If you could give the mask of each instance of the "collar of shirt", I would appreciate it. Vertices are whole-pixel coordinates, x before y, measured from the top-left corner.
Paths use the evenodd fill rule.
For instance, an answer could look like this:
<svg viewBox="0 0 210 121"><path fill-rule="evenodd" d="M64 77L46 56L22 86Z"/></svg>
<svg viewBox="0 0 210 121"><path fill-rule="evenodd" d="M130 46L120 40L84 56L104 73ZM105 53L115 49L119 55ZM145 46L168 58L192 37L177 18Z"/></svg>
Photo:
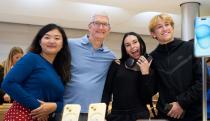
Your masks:
<svg viewBox="0 0 210 121"><path fill-rule="evenodd" d="M92 47L92 45L89 40L88 37L88 35L86 35L82 37L82 44L85 45L91 45ZM96 50L105 52L109 52L110 50L105 46L104 45L103 43L101 48L95 49Z"/></svg>

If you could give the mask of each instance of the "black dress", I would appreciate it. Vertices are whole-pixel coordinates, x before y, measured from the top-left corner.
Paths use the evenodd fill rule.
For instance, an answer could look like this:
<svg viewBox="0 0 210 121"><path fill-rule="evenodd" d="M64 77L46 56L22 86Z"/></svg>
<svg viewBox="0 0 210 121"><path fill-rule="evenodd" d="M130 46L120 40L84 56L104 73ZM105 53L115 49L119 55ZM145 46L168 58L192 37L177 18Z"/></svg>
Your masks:
<svg viewBox="0 0 210 121"><path fill-rule="evenodd" d="M150 89L149 83L150 77L149 75L145 75L143 76L140 71L135 71L128 69L125 68L124 63L118 64L114 61L113 61L111 65L107 76L107 80L106 80L102 98L102 102L106 102L107 106L113 97L112 106L112 110L110 114L106 116L107 121L135 121L138 119L149 119L149 112L146 106L147 99L148 100L150 100L152 96L149 89Z"/></svg>

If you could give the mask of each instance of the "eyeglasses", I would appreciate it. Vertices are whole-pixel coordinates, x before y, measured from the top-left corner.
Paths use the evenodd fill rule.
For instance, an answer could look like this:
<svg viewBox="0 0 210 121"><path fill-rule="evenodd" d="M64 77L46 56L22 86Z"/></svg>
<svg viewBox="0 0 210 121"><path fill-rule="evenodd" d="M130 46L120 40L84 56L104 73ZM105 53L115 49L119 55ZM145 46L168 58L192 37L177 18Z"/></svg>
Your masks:
<svg viewBox="0 0 210 121"><path fill-rule="evenodd" d="M102 26L102 27L106 28L110 27L110 24L108 23L103 23L96 21L92 22L91 22L94 26L98 27Z"/></svg>

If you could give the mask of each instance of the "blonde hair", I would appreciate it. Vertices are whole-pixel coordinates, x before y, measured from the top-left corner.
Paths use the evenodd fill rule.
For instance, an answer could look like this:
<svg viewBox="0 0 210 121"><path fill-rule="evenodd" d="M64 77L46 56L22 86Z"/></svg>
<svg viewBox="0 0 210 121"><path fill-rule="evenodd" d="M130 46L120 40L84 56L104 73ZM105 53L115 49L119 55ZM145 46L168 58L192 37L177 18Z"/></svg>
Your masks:
<svg viewBox="0 0 210 121"><path fill-rule="evenodd" d="M20 54L24 54L23 50L21 49L23 48L17 47L13 47L10 51L6 61L5 60L3 67L4 65L4 76L6 76L6 75L9 71L13 65L14 64L13 61L13 56L20 53Z"/></svg>
<svg viewBox="0 0 210 121"><path fill-rule="evenodd" d="M152 18L149 24L149 30L150 32L154 32L154 30L158 23L158 19L159 21L160 19L164 21L165 22L170 23L170 24L174 29L174 22L171 16L167 14L162 13L162 14L157 15Z"/></svg>

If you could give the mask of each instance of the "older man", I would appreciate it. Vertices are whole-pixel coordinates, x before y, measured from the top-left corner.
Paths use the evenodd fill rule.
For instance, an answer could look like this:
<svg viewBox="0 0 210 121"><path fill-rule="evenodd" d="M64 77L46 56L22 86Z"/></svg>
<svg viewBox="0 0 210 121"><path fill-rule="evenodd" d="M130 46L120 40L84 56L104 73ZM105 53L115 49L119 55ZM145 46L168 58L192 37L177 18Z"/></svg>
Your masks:
<svg viewBox="0 0 210 121"><path fill-rule="evenodd" d="M101 101L102 93L108 69L113 59L115 59L115 56L112 51L109 50L103 43L105 39L109 33L111 28L109 22L109 18L106 13L101 12L94 14L91 18L91 20L88 26L89 34L86 35L81 38L74 39L70 39L69 41L69 45L71 53L72 60L71 61L71 79L67 84L64 95L64 103L67 104L80 104L81 106L81 112L80 116L79 121L87 121L88 106L92 103L98 103Z"/></svg>

